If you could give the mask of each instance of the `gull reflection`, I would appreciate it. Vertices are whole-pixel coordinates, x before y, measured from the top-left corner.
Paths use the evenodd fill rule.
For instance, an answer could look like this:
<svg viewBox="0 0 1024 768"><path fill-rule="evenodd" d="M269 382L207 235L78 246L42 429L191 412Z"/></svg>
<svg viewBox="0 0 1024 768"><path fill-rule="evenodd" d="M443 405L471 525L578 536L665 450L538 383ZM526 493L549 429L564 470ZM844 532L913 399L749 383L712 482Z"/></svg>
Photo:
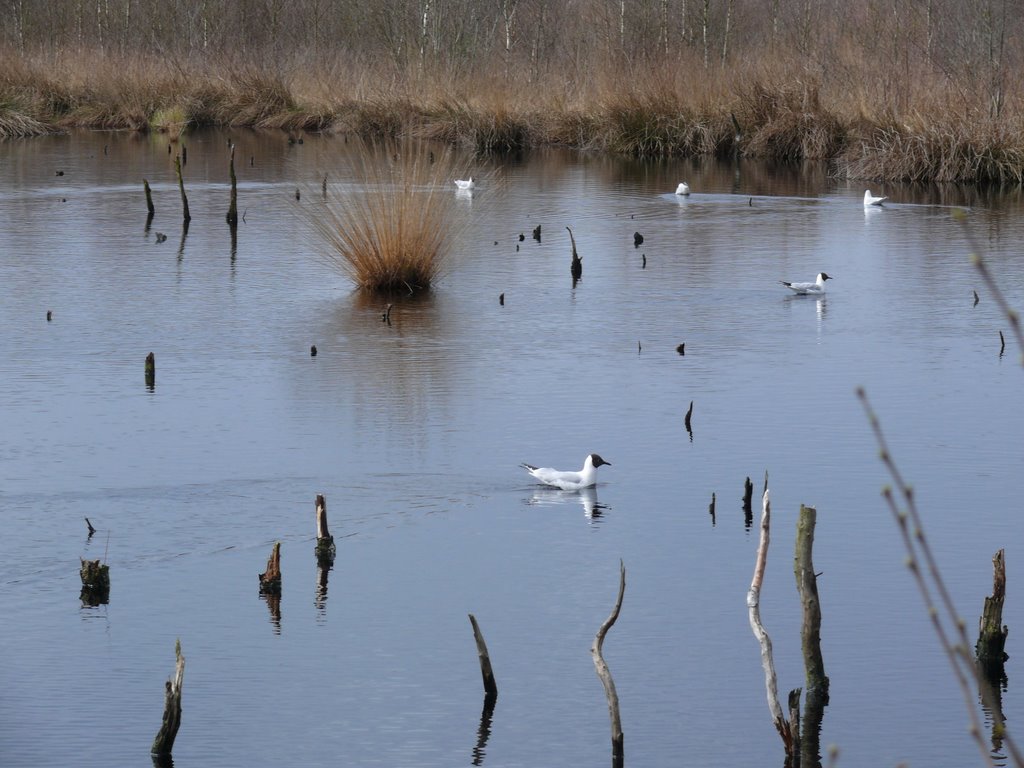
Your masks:
<svg viewBox="0 0 1024 768"><path fill-rule="evenodd" d="M597 522L609 507L598 501L597 492L595 486L574 491L566 491L553 488L545 488L537 489L527 503L533 505L544 505L567 504L577 501L581 504L586 518L592 522Z"/></svg>
<svg viewBox="0 0 1024 768"><path fill-rule="evenodd" d="M878 216L883 209L879 206L871 205L873 206L865 206L864 209L865 223L870 223L873 217Z"/></svg>

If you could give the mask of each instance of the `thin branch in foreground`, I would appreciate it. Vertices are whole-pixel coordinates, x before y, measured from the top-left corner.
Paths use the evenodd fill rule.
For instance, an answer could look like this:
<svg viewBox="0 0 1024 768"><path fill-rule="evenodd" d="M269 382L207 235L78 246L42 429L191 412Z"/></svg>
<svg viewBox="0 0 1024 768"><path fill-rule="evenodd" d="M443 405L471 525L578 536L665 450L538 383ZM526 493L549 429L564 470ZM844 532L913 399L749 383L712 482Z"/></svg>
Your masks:
<svg viewBox="0 0 1024 768"><path fill-rule="evenodd" d="M969 679L982 693L982 700L987 703L995 700L991 687L979 672L972 655L966 632L966 624L956 611L933 554L926 540L920 515L917 508L912 487L907 484L891 456L877 416L870 404L864 388L857 388L857 395L864 408L880 449L880 457L891 477L896 491L886 485L882 493L898 525L907 553L907 564L917 584L937 635L951 665L968 713L970 733L977 745L986 765L995 767L995 762L982 736L982 724L975 704ZM1009 733L1004 731L1004 743L1011 758L1016 766L1024 768L1024 761ZM906 510L901 510L896 499L897 493L906 505Z"/></svg>

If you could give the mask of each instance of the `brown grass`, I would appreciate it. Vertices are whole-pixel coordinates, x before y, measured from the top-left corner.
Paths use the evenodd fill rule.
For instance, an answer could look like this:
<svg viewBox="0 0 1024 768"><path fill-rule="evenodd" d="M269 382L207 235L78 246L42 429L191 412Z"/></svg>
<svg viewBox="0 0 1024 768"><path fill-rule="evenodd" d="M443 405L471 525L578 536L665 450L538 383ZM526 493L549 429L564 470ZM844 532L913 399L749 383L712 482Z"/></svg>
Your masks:
<svg viewBox="0 0 1024 768"><path fill-rule="evenodd" d="M328 199L304 210L325 248L321 253L331 266L348 277L361 289L380 294L411 294L429 289L443 271L449 256L452 243L460 230L454 180L457 170L452 152L441 148L432 149L423 142L364 144L353 156L352 166L340 177L353 179L355 183L341 191L329 188Z"/></svg>
<svg viewBox="0 0 1024 768"><path fill-rule="evenodd" d="M215 125L264 129L342 131L373 141L407 139L436 140L481 154L513 152L544 145L559 145L640 157L738 154L782 161L826 160L839 176L891 180L1019 183L1024 175L1024 118L1018 117L1016 84L1011 80L1001 117L991 119L984 81L972 85L917 68L912 71L914 86L891 79L879 84L849 43L837 46L826 67L794 63L784 51L769 59L752 57L705 69L700 58L683 50L673 59L635 62L609 56L588 70L586 59L532 81L521 71L486 66L402 68L393 62L330 56L272 63L103 55L87 50L54 57L19 55L0 49L0 137L21 136L78 126L129 130L176 129ZM566 80L568 70L586 75Z"/></svg>

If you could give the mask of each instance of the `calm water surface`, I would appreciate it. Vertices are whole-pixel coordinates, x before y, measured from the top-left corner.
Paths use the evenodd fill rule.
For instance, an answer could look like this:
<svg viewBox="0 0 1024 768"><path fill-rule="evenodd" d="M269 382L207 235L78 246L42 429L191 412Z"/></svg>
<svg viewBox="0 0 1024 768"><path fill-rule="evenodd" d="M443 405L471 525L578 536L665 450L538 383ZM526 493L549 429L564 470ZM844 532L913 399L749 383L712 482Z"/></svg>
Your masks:
<svg viewBox="0 0 1024 768"><path fill-rule="evenodd" d="M969 226L1015 307L1024 307L1024 211L1019 197L892 187L884 210L863 210L863 186L833 183L820 169L776 169L756 164L644 164L551 152L477 169L488 180L458 202L465 225L448 272L427 298L395 304L390 326L380 321L384 302L360 296L317 255L321 250L298 206L315 205L322 174L342 185L343 139L310 137L291 147L282 135L237 134L242 222L233 248L226 225L226 133L189 136L185 176L193 218L186 236L165 138L99 133L0 143L0 498L6 543L0 566L0 763L6 766L146 765L179 637L186 660L183 724L173 751L177 767L243 765L486 766L607 765L609 717L588 647L615 602L620 557L628 570L624 608L603 647L621 699L628 765L782 765L745 603L758 539L741 512L744 477L771 479L774 531L761 604L784 692L804 684L791 550L800 503L818 507L815 559L823 613L822 648L832 688L821 743L839 745L842 765L980 765L961 698L907 571L896 527L878 492L887 479L854 388L866 386L903 472L916 487L931 543L970 631L991 587L991 555L1007 547L1009 681L1002 698L1011 729L1021 730L1020 500L1024 373L1001 315L970 265L965 229L951 220L953 206L970 206ZM574 495L536 487L519 462L575 468L594 450L610 461L595 492ZM486 739L479 734L483 695L468 613L479 618L501 691ZM112 571L110 603L88 608L79 601L79 557L106 558ZM325 493L338 557L321 588L313 554L315 494ZM283 594L278 613L257 595L257 579L276 540L282 542ZM777 280L812 280L819 270L833 275L827 298L791 297ZM572 226L585 269L581 283L571 286L567 226ZM141 179L152 183L157 213L148 229ZM156 389L144 387L143 359L156 354ZM684 178L695 191L688 199L670 194ZM692 440L682 422L693 401ZM100 530L87 540L84 516Z"/></svg>

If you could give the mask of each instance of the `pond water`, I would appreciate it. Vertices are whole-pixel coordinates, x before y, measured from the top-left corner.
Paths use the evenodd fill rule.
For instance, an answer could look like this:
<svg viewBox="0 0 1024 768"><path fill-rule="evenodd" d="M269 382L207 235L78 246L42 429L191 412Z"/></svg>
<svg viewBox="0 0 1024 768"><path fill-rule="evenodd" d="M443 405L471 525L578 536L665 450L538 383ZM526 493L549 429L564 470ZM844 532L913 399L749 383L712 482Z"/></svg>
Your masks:
<svg viewBox="0 0 1024 768"><path fill-rule="evenodd" d="M822 650L831 685L820 742L840 748L840 765L981 765L962 699L906 565L897 527L879 492L888 479L855 388L865 387L924 515L927 535L972 638L999 547L1007 547L1008 682L1001 695L1011 732L1022 713L1021 515L1017 480L1024 454L1023 372L1009 327L967 257L975 237L1012 305L1024 309L1024 212L1019 195L892 187L881 211L862 208L863 184L836 183L820 168L774 168L755 163L635 162L552 151L477 166L480 186L458 202L464 225L447 272L427 298L396 302L388 325L382 300L363 297L326 265L299 205L312 205L323 174L342 185L343 138L236 133L241 221L234 246L227 230L227 133L188 135L185 179L193 221L183 236L179 195L165 137L88 132L0 144L0 495L5 543L0 569L0 763L6 766L136 765L148 762L179 637L186 660L182 725L174 749L175 766L488 766L603 765L610 761L609 710L588 649L616 600L620 558L628 576L622 611L603 646L621 701L627 765L783 765L783 751L766 706L763 670L745 605L757 546L758 498L766 470L772 495L772 543L760 602L783 692L804 684L792 553L800 504L818 508L814 558L823 615ZM608 459L595 491L577 494L539 488L518 463L577 469L589 451ZM490 651L500 695L490 721L481 723L483 688L468 613L476 615ZM80 601L79 557L107 560L113 583L108 602L91 608ZM324 493L338 558L327 575L316 571L314 497ZM281 541L283 590L277 611L257 591L273 543ZM832 276L826 298L791 296L778 280L812 280L820 270ZM755 482L755 525L747 527L741 503L745 477ZM567 226L572 227L585 271L573 288ZM151 182L157 215L147 228L142 178ZM156 387L144 385L147 353L156 355ZM966 228L951 218L955 206L970 206ZM694 190L688 199L671 194L682 179ZM692 401L692 437L683 422Z"/></svg>

